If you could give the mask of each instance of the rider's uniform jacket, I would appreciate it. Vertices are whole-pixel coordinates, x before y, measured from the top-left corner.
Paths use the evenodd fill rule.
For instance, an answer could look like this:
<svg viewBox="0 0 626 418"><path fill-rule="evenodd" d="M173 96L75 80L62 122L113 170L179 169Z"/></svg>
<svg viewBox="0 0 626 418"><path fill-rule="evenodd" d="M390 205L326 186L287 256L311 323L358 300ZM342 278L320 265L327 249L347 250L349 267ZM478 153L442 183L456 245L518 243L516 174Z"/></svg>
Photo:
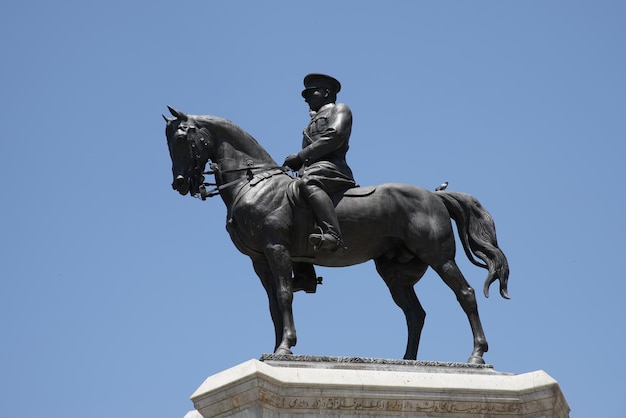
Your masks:
<svg viewBox="0 0 626 418"><path fill-rule="evenodd" d="M352 114L350 108L344 104L330 103L321 107L318 112L313 115L309 124L303 131L302 149L298 154L304 164L299 174L306 176L312 175L330 178L341 178L345 181L354 181L352 172L346 161L346 154L348 150L352 124Z"/></svg>

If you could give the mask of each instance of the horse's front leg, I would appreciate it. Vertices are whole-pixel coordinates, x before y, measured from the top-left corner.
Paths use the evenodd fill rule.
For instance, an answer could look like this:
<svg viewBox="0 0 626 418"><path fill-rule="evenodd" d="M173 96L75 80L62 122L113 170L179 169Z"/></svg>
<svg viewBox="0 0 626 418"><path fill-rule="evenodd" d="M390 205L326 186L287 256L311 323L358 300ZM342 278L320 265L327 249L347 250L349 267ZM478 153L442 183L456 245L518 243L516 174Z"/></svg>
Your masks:
<svg viewBox="0 0 626 418"><path fill-rule="evenodd" d="M282 342L283 328L283 320L282 315L278 301L276 287L272 272L266 259L253 259L253 266L256 273L260 279L268 297L269 307L272 320L274 325L275 337L275 344L274 349L275 351Z"/></svg>
<svg viewBox="0 0 626 418"><path fill-rule="evenodd" d="M284 244L269 244L265 247L264 252L272 274L275 288L275 295L282 319L282 338L275 350L275 354L291 354L291 347L296 345L297 340L292 308L293 296L292 269L292 263L289 252Z"/></svg>

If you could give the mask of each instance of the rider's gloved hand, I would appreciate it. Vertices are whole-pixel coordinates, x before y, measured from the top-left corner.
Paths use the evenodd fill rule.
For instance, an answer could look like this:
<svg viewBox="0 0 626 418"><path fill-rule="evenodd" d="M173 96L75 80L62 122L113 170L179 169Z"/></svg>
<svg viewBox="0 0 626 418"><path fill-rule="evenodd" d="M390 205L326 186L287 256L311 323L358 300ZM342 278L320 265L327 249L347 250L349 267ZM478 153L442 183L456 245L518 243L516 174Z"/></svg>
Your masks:
<svg viewBox="0 0 626 418"><path fill-rule="evenodd" d="M286 166L290 168L295 171L299 170L302 166L303 162L300 157L296 154L292 154L288 156L287 156L282 166Z"/></svg>

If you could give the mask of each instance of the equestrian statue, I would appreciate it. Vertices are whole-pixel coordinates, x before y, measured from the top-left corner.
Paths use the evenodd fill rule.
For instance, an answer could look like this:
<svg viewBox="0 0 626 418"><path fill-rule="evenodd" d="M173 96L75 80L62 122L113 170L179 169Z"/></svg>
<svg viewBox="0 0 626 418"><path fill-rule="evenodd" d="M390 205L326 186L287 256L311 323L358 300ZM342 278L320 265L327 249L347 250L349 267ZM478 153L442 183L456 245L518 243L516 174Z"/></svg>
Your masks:
<svg viewBox="0 0 626 418"><path fill-rule="evenodd" d="M293 293L299 289L313 294L319 281L313 266L344 267L373 260L394 301L405 313L408 337L404 359L416 359L421 333L426 315L414 290L414 286L430 266L452 290L468 318L473 336L473 347L468 363L484 364L483 354L489 349L478 313L475 293L462 274L455 261L456 244L451 220L455 221L465 254L472 263L489 271L482 290L488 298L490 285L498 279L501 296L508 299L509 263L497 243L495 226L491 216L472 195L446 190L444 184L432 192L416 186L394 183L363 187L357 185L345 159L352 125L352 115L348 105L335 102L342 85L335 78L322 74L310 74L305 77L302 95L310 107L311 120L303 133L302 149L286 158L280 166L252 136L227 119L214 116L191 115L167 106L173 118L165 117L167 142L172 163L173 189L184 195L203 198L219 195L226 206L226 228L236 248L252 260L253 266L267 293L275 334L274 354L290 354L297 341L292 309ZM205 175L214 175L215 183L205 183Z"/></svg>

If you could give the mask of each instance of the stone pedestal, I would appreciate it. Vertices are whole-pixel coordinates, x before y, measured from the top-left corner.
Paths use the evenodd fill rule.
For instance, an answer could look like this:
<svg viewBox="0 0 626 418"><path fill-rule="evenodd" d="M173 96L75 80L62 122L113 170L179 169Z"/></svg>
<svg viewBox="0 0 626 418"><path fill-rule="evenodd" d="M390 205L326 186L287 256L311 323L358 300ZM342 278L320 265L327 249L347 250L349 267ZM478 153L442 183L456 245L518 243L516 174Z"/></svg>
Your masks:
<svg viewBox="0 0 626 418"><path fill-rule="evenodd" d="M210 377L198 388L191 398L196 409L188 413L185 418L235 417L239 418L378 417L447 417L488 418L495 417L560 418L569 416L569 407L556 381L542 370L518 375L494 371L493 366L418 361L336 357L286 356L265 355L259 360L251 360Z"/></svg>

